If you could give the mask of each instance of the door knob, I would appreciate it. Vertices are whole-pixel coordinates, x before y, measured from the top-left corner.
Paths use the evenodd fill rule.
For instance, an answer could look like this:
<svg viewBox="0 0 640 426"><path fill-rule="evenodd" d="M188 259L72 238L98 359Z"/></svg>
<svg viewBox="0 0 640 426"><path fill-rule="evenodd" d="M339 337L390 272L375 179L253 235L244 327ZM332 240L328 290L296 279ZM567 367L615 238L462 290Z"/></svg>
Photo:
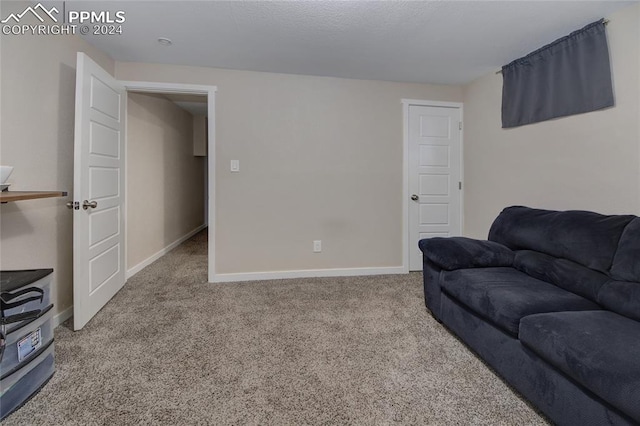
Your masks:
<svg viewBox="0 0 640 426"><path fill-rule="evenodd" d="M69 209L73 209L74 207L74 202L72 201L70 201L66 203L66 207Z"/></svg>
<svg viewBox="0 0 640 426"><path fill-rule="evenodd" d="M92 201L90 202L86 200L84 200L82 206L84 210L87 210L90 206L91 208L95 208L97 207L97 203L96 201Z"/></svg>
<svg viewBox="0 0 640 426"><path fill-rule="evenodd" d="M411 200L416 201L417 201L419 200L419 196L415 194L414 194L410 196Z"/></svg>

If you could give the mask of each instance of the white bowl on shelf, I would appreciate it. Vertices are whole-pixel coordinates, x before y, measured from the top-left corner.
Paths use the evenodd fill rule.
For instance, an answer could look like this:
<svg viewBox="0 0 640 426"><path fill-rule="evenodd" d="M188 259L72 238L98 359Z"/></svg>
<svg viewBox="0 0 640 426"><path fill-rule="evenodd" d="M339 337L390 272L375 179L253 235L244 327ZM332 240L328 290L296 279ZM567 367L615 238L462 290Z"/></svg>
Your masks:
<svg viewBox="0 0 640 426"><path fill-rule="evenodd" d="M13 170L13 166L0 166L0 184L5 184L7 180L11 174Z"/></svg>

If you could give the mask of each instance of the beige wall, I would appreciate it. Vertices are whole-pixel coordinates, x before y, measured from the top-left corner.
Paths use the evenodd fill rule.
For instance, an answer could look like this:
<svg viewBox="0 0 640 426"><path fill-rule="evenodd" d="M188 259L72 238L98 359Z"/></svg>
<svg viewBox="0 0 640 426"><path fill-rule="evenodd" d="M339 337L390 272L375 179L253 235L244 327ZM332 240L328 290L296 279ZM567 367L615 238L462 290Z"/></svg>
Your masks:
<svg viewBox="0 0 640 426"><path fill-rule="evenodd" d="M112 74L115 66L112 60L77 37L71 36L25 36L1 35L0 40L0 164L15 166L9 181L13 190L64 190L73 193L73 163L76 51L84 51ZM4 270L38 268L55 268L54 285L52 298L57 314L72 306L72 212L64 206L72 197L51 199L22 201L0 205L0 268ZM2 2L2 16L24 10L24 3Z"/></svg>
<svg viewBox="0 0 640 426"><path fill-rule="evenodd" d="M490 224L503 207L517 204L550 209L585 209L611 214L625 213L640 214L640 68L640 5L636 4L609 17L610 23L607 28L614 86L615 107L608 109L506 130L501 129L500 115L502 82L501 76L492 73L475 81L464 88L465 124L464 156L465 166L465 234L473 237L486 238Z"/></svg>
<svg viewBox="0 0 640 426"><path fill-rule="evenodd" d="M204 223L204 170L206 158L193 156L193 116L160 95L128 93L127 109L127 267L131 269Z"/></svg>
<svg viewBox="0 0 640 426"><path fill-rule="evenodd" d="M134 63L117 63L116 76L121 79L216 85L218 89L216 100L216 273L227 273L339 268L400 266L402 262L402 98L454 101L462 101L461 87L411 84L251 72L192 67ZM240 160L240 173L229 173L230 159ZM324 252L313 254L312 240L322 240Z"/></svg>

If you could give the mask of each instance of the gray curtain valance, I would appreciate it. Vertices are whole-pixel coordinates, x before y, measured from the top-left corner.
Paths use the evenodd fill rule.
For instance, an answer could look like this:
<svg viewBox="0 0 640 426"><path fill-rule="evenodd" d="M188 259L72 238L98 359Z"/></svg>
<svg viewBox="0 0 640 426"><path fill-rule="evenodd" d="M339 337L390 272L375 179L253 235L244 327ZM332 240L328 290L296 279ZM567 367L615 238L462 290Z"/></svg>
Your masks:
<svg viewBox="0 0 640 426"><path fill-rule="evenodd" d="M502 128L509 128L565 116L606 108L614 105L609 56L604 19L601 19L552 43L506 65L502 68L503 82L502 105Z"/></svg>

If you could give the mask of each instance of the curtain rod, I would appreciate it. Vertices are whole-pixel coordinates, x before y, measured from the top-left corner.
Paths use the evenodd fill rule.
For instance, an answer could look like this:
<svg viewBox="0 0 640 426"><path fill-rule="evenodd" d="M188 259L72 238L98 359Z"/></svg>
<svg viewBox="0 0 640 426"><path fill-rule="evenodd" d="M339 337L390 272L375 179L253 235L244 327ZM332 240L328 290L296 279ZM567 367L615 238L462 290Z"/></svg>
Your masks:
<svg viewBox="0 0 640 426"><path fill-rule="evenodd" d="M605 25L609 24L610 21L607 19L606 18L603 22L604 26ZM500 74L502 73L502 69L500 69L496 71L495 74Z"/></svg>

